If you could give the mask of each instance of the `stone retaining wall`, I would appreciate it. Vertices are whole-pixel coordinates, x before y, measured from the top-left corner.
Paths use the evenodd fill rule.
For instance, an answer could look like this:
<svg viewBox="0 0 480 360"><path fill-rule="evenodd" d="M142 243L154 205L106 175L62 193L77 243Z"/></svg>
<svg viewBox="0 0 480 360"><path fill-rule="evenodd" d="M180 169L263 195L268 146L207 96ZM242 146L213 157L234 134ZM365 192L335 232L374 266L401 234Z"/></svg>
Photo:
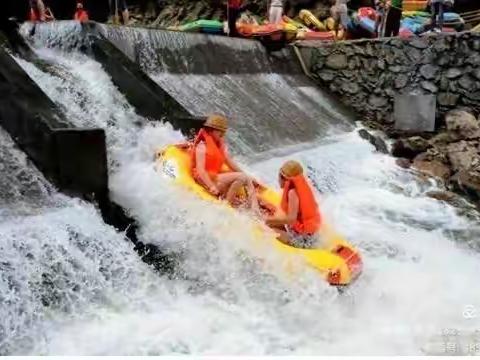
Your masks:
<svg viewBox="0 0 480 360"><path fill-rule="evenodd" d="M437 98L437 119L443 119L443 115L449 110L464 106L474 109L480 109L480 34L468 33L428 36L420 38L404 39L397 38L338 42L329 43L323 42L305 42L296 44L307 68L322 87L337 95L345 104L356 110L363 120L380 125L387 125L393 123L393 111L394 97L399 93L413 93L435 94Z"/></svg>

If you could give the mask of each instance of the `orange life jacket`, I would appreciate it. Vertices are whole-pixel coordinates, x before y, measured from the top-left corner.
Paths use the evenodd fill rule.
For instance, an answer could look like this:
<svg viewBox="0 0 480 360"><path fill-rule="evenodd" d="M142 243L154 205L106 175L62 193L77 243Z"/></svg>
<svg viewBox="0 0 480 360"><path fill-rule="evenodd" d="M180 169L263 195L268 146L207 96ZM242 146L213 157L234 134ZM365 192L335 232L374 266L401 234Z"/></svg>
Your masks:
<svg viewBox="0 0 480 360"><path fill-rule="evenodd" d="M192 172L195 177L197 173L196 170L196 148L200 142L204 142L206 146L205 168L209 175L214 178L220 173L222 167L225 162L226 157L225 152L225 146L222 140L219 145L214 139L205 129L201 129L194 140L191 152L191 156Z"/></svg>
<svg viewBox="0 0 480 360"><path fill-rule="evenodd" d="M80 21L81 22L85 22L89 21L89 17L87 11L83 9L80 9L76 11L74 16L74 20Z"/></svg>
<svg viewBox="0 0 480 360"><path fill-rule="evenodd" d="M299 199L299 211L297 220L291 227L296 233L303 234L314 234L319 230L321 223L321 217L318 206L311 188L307 181L303 175L301 175L287 179L284 185L281 206L284 212L288 212L288 192L294 188Z"/></svg>

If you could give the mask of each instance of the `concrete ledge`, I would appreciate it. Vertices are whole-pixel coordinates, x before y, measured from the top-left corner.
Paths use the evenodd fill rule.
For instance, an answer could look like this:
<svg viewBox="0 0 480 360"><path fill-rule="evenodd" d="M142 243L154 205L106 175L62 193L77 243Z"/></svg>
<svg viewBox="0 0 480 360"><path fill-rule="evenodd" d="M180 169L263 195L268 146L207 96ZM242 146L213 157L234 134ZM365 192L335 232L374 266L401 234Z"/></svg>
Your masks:
<svg viewBox="0 0 480 360"><path fill-rule="evenodd" d="M108 181L107 158L105 132L101 129L93 129L89 130L81 129L55 129L53 133L54 154L58 165L58 181L62 188L71 190L75 193L82 193L84 196L86 191L90 190L92 195L108 191Z"/></svg>
<svg viewBox="0 0 480 360"><path fill-rule="evenodd" d="M163 120L169 122L176 129L181 131L185 134L189 133L192 129L198 129L203 123L202 119L194 117L173 97L148 76L140 67L140 66L131 60L119 49L101 34L95 23L87 23L83 25L83 31L87 33L89 38L90 49L85 52L102 64L105 70L111 77L113 82L127 99L130 104L134 106L139 114L151 120Z"/></svg>
<svg viewBox="0 0 480 360"><path fill-rule="evenodd" d="M189 112L166 91L148 76L139 66L108 40L104 36L95 22L88 22L80 25L69 21L60 21L53 23L42 23L32 24L29 33L48 47L59 48L66 50L75 49L81 51L101 64L106 72L111 78L114 84L136 110L138 114L150 120L157 121L167 121L175 128L185 133L189 132L194 121ZM184 124L181 120L189 117L192 121Z"/></svg>
<svg viewBox="0 0 480 360"><path fill-rule="evenodd" d="M139 114L147 118L154 120L160 120L166 118L170 121L175 128L183 129L183 124L171 122L172 118L189 116L189 114L182 106L140 69L138 65L129 60L125 55L101 35L100 35L91 42L91 54L94 59L103 65L104 69L111 77L113 82L125 96L130 104L134 106Z"/></svg>
<svg viewBox="0 0 480 360"><path fill-rule="evenodd" d="M108 181L105 142L105 135L102 129L72 129L57 109L55 104L48 98L28 76L5 50L0 49L0 125L5 128L23 151L25 151L39 169L63 191L83 196L94 193L103 193L107 191Z"/></svg>
<svg viewBox="0 0 480 360"><path fill-rule="evenodd" d="M338 97L343 103L356 111L364 120L381 125L387 129L391 129L396 119L393 115L395 101L398 96L411 94L432 96L436 97L436 127L441 126L443 116L449 111L458 107L476 109L480 108L480 34L468 32L460 33L435 34L405 39L399 38L369 39L335 42L302 42L294 44L310 63L309 71L320 86Z"/></svg>

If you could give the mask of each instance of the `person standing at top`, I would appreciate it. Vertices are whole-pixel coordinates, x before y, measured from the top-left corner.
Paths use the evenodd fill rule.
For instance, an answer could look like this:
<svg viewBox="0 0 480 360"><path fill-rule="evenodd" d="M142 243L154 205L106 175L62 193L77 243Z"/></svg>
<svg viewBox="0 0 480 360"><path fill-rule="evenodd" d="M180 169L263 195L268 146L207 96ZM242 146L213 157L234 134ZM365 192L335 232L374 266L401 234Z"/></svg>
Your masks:
<svg viewBox="0 0 480 360"><path fill-rule="evenodd" d="M33 22L38 21L45 21L46 16L45 15L45 6L42 0L30 0L29 3L29 13L28 20Z"/></svg>
<svg viewBox="0 0 480 360"><path fill-rule="evenodd" d="M337 36L340 29L340 25L346 31L348 27L349 20L347 2L350 0L333 0L335 1L334 5L330 8L332 18L334 19L334 29Z"/></svg>
<svg viewBox="0 0 480 360"><path fill-rule="evenodd" d="M443 28L444 18L445 6L449 6L453 7L454 3L454 0L429 0L429 2L431 9L432 16L431 21L431 26L433 31L437 32L441 32ZM438 16L438 22L436 21Z"/></svg>
<svg viewBox="0 0 480 360"><path fill-rule="evenodd" d="M236 24L237 20L244 9L245 7L242 0L227 0L227 12L228 28L228 32L229 36L234 37L238 35Z"/></svg>
<svg viewBox="0 0 480 360"><path fill-rule="evenodd" d="M400 28L401 18L402 18L403 0L387 0L386 5L386 12L387 10L385 29L385 36L387 37L398 36Z"/></svg>
<svg viewBox="0 0 480 360"><path fill-rule="evenodd" d="M385 0L375 0L376 17L375 22L375 32L377 37L382 37L384 36L385 14Z"/></svg>
<svg viewBox="0 0 480 360"><path fill-rule="evenodd" d="M88 12L84 9L83 0L77 0L77 9L74 15L74 20L82 22L86 22L90 20L89 19Z"/></svg>
<svg viewBox="0 0 480 360"><path fill-rule="evenodd" d="M319 232L322 221L318 205L311 186L303 173L303 167L296 161L291 160L284 163L279 171L279 184L282 189L281 213L265 217L266 224L276 231L279 236L279 240L286 244L296 247L306 248L310 248L318 245L320 237Z"/></svg>
<svg viewBox="0 0 480 360"><path fill-rule="evenodd" d="M277 24L281 22L282 22L283 12L284 11L283 0L270 0L270 4L268 14L269 22L273 24Z"/></svg>
<svg viewBox="0 0 480 360"><path fill-rule="evenodd" d="M110 11L111 19L110 21L116 24L120 23L119 22L118 15L119 10L121 12L124 26L129 24L129 14L128 7L126 1L127 0L109 0Z"/></svg>
<svg viewBox="0 0 480 360"><path fill-rule="evenodd" d="M54 16L49 8L45 6L45 3L41 0L30 0L29 4L30 7L28 19L34 22L38 21L42 22L54 20Z"/></svg>

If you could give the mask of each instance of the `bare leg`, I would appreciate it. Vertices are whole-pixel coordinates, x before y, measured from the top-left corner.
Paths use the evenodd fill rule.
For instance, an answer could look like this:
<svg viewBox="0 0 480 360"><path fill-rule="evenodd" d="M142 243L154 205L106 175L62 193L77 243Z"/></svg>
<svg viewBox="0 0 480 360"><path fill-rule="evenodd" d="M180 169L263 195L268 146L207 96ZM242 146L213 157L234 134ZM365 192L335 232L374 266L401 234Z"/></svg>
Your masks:
<svg viewBox="0 0 480 360"><path fill-rule="evenodd" d="M440 31L443 31L444 17L444 4L442 3L438 3L438 17L439 15L438 23L438 27Z"/></svg>
<svg viewBox="0 0 480 360"><path fill-rule="evenodd" d="M125 9L122 13L122 14L124 25L128 25L129 23L129 13L128 9Z"/></svg>
<svg viewBox="0 0 480 360"><path fill-rule="evenodd" d="M255 212L258 216L261 216L261 213L259 204L256 193L255 188L251 179L247 178L248 183L247 184L247 192L249 197L249 201L250 209Z"/></svg>
<svg viewBox="0 0 480 360"><path fill-rule="evenodd" d="M239 191L244 184L244 182L239 179L233 181L228 189L227 193L226 191L225 199L231 204L233 204Z"/></svg>
<svg viewBox="0 0 480 360"><path fill-rule="evenodd" d="M224 194L228 202L232 204L235 199L236 195L242 186L245 186L247 192L248 200L249 207L255 212L259 212L259 207L254 186L252 180L246 175L242 173L237 172L228 173L220 174L217 178L217 186L222 194Z"/></svg>
<svg viewBox="0 0 480 360"><path fill-rule="evenodd" d="M216 180L216 184L220 192L221 193L225 195L232 184L233 182L237 180L243 176L243 174L239 172L230 172L226 173L222 173L217 176Z"/></svg>
<svg viewBox="0 0 480 360"><path fill-rule="evenodd" d="M278 235L277 239L283 243L290 246L294 246L293 245L289 236L287 232L284 230L277 228L273 228L273 229Z"/></svg>

